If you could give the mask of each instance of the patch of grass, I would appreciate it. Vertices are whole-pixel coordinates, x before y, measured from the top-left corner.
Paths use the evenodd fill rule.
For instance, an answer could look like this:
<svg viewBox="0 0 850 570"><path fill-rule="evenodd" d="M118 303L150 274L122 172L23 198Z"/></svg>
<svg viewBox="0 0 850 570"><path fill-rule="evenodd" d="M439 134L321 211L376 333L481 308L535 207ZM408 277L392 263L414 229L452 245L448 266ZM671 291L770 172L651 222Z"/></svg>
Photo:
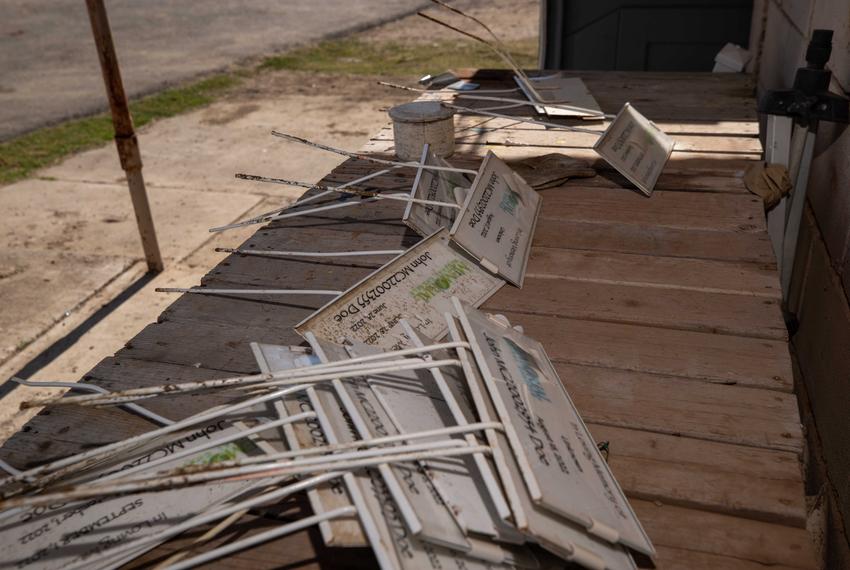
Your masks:
<svg viewBox="0 0 850 570"><path fill-rule="evenodd" d="M268 70L296 70L336 74L403 76L417 77L429 73L440 73L448 69L465 67L492 68L506 67L503 61L485 46L472 41L444 41L421 44L386 42L377 43L348 38L323 42L266 59L254 69L246 68L215 76L131 102L131 112L137 128L157 119L169 117L209 104L253 73ZM44 128L0 144L0 185L20 180L68 155L101 145L112 140L113 132L110 114L106 113L87 118L68 121L52 127ZM533 39L507 43L508 47L520 65L534 67L536 63L537 42Z"/></svg>
<svg viewBox="0 0 850 570"><path fill-rule="evenodd" d="M380 43L368 42L356 39L340 39L309 46L281 55L267 58L258 69L294 70L361 75L421 76L427 73L440 73L448 69L461 67L498 68L506 67L503 61L487 47L475 42L453 41L444 41L425 44L408 44L393 42ZM508 43L508 47L520 65L533 67L536 63L537 43L535 39Z"/></svg>
<svg viewBox="0 0 850 570"><path fill-rule="evenodd" d="M105 113L91 117L65 122L55 126L44 128L0 144L0 184L7 184L26 177L38 169L49 165L66 155L95 147L112 140L114 133L110 115ZM231 74L220 74L185 86L166 90L130 103L130 107L136 128L141 127L154 120L173 116L210 103L226 90L238 84L240 79Z"/></svg>

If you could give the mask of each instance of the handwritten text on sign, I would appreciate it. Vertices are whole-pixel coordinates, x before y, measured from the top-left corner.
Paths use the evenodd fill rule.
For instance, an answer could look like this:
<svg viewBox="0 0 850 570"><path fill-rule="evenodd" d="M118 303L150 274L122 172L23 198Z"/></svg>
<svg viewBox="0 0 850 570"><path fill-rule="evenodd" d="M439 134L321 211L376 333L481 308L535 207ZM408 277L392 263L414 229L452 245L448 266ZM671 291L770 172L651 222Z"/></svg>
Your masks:
<svg viewBox="0 0 850 570"><path fill-rule="evenodd" d="M517 174L493 153L489 152L482 165L461 212L451 230L453 240L481 262L482 266L499 275L514 285L521 286L526 267L537 217L541 202L540 196Z"/></svg>
<svg viewBox="0 0 850 570"><path fill-rule="evenodd" d="M588 530L607 529L596 533L609 540L622 543L652 556L653 548L577 411L540 343L472 308L468 308L465 312L480 351L476 358L481 368L492 380L495 390L491 397L502 401L507 412L500 420L513 426L519 442L512 450L515 455L524 455L540 490L540 495L536 502L542 507L581 524L591 523Z"/></svg>
<svg viewBox="0 0 850 570"><path fill-rule="evenodd" d="M310 331L319 338L338 342L344 338L387 349L397 349L409 343L400 324L401 319L407 319L413 327L431 338L441 338L447 329L442 313L451 308L451 296L456 296L475 306L480 305L503 285L503 281L480 268L475 262L450 246L447 230L441 230L408 250L348 290L295 327L300 335Z"/></svg>
<svg viewBox="0 0 850 570"><path fill-rule="evenodd" d="M412 198L434 202L455 203L455 188L467 189L471 184L463 174L449 171L419 169L411 193ZM451 228L459 209L446 206L414 202L408 202L402 221L423 237L430 235L442 228ZM425 165L452 166L447 162L429 151L425 156Z"/></svg>
<svg viewBox="0 0 850 570"><path fill-rule="evenodd" d="M618 171L648 196L652 193L654 187L673 150L674 140L636 110L627 102L594 146L594 150Z"/></svg>
<svg viewBox="0 0 850 570"><path fill-rule="evenodd" d="M239 482L113 497L106 497L68 503L59 503L26 509L0 523L0 558L11 568L22 569L57 570L131 541L159 531L230 497L248 487L251 483ZM158 460L209 441L211 437L227 436L237 430L222 420L199 428L178 438L143 452L132 460L99 474L97 478ZM172 463L168 462L158 465L157 470L166 469L189 464L209 464L244 456L240 444L236 441Z"/></svg>

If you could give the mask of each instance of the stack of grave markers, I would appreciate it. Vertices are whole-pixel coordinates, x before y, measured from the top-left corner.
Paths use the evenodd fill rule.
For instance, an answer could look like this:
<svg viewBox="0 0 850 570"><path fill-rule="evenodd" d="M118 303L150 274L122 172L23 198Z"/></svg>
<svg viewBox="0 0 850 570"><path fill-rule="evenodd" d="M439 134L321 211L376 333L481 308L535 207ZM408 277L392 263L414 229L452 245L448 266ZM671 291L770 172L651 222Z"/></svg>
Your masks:
<svg viewBox="0 0 850 570"><path fill-rule="evenodd" d="M276 258L393 254L397 256L346 291L191 288L188 292L231 295L329 295L335 298L295 327L310 348L252 344L260 374L141 387L114 393L85 383L67 386L80 394L32 401L29 405L120 406L160 426L148 432L22 471L0 462L0 554L6 566L18 569L112 569L139 558L174 537L195 531L180 550L156 559L157 568L183 569L201 565L315 525L329 548L370 547L381 569L559 568L569 563L592 569L631 569L637 560L650 563L655 551L540 345L502 317L476 309L506 283L521 288L542 198L491 151L476 171L455 168L425 148L419 162L404 163L342 151L279 132L273 135L382 165L380 169L336 187L251 175L237 177L317 189L316 193L290 206L212 231L390 200L406 202L403 221L424 239L406 251L327 252L225 251ZM527 101L467 93L443 104L461 112L501 118L501 114L459 106L459 98L531 106L550 117L613 119L604 131L515 117L508 118L598 136L594 150L646 194L650 195L675 143L626 102L617 115L605 115L579 78L526 76L486 24L437 0L441 7L484 29L491 41L424 15L490 47L510 66ZM211 547L208 543L244 519L305 491L312 513ZM212 394L221 404L176 422L141 405L160 398L185 398ZM413 166L417 173L409 196L359 188L370 179ZM346 197L315 206L319 197Z"/></svg>
<svg viewBox="0 0 850 570"><path fill-rule="evenodd" d="M633 568L633 553L648 561L655 551L561 383L542 346L502 318L475 309L506 282L521 287L541 198L494 154L489 153L472 182L425 148L403 220L425 238L295 326L310 348L252 345L261 374L145 387L115 393L89 387L94 393L37 401L31 405L123 406L161 425L155 430L22 472L5 466L10 475L0 482L0 555L14 568L114 568L189 530L205 529L195 542L168 558L162 567L189 568L314 525L329 547L370 546L380 568L549 568L571 563L598 569ZM253 510L270 506L305 490L314 514L211 549L202 544ZM212 392L228 396L226 403L177 422L157 415L138 404L157 397L177 398Z"/></svg>

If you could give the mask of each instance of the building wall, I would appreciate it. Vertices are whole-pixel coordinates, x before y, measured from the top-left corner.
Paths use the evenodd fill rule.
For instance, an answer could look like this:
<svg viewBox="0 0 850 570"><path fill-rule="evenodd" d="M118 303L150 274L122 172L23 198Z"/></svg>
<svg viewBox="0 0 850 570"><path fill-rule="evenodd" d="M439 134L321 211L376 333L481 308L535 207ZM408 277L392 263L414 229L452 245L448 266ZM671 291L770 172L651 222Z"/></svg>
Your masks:
<svg viewBox="0 0 850 570"><path fill-rule="evenodd" d="M809 210L804 219L795 267L790 308L797 316L799 328L791 341L799 363L804 406L803 415L808 415L809 442L813 445L809 476L810 492L815 493L826 482L832 523L828 550L828 568L840 568L849 563L846 535L841 533L842 522L850 522L850 303L850 128L846 125L822 124L819 129L808 188ZM792 85L796 68L805 64L805 52L812 30L822 28L834 30L832 55L829 65L834 77L832 91L846 95L850 89L850 0L757 0L754 13L751 43L757 53L750 69L757 74L759 94L771 88L786 88Z"/></svg>

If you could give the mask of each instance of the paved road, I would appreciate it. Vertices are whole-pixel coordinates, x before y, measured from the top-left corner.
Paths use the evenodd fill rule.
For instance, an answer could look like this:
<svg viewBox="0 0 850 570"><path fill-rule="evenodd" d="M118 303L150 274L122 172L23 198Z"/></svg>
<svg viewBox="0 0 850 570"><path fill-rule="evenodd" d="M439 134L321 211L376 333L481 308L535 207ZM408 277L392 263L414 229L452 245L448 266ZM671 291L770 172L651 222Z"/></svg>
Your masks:
<svg viewBox="0 0 850 570"><path fill-rule="evenodd" d="M243 58L275 51L303 42L355 29L405 14L429 2L419 0L106 0L126 89L131 96L151 92L175 82L224 67ZM85 7L84 0L0 0L0 140L72 117L89 114L106 108L104 90Z"/></svg>

